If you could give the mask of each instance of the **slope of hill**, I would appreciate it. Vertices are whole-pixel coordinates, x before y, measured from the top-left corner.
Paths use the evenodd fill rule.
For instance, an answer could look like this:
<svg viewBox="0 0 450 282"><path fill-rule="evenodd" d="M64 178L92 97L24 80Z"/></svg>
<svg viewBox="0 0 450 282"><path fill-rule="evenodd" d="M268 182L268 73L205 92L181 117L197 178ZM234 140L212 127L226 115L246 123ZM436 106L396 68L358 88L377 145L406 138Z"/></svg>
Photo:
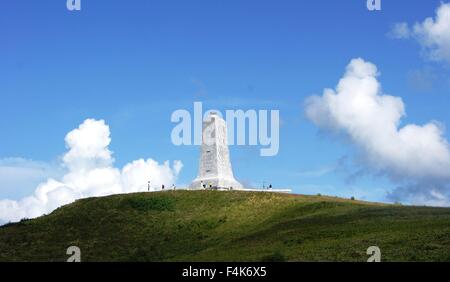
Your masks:
<svg viewBox="0 0 450 282"><path fill-rule="evenodd" d="M73 245L80 247L82 261L367 261L366 249L370 246L377 246L381 249L383 261L450 261L450 209L438 208L395 206L362 202L329 197L290 195L265 193L205 191L169 191L163 192L116 195L107 197L83 199L58 209L49 215L0 227L0 261L66 261L66 249Z"/></svg>

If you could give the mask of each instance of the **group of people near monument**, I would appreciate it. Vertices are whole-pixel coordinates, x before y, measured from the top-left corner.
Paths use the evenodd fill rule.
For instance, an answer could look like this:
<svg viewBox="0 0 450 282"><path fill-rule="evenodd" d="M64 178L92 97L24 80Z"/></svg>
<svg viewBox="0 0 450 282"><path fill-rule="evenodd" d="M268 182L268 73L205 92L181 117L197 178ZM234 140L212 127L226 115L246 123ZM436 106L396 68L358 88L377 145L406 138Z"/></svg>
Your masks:
<svg viewBox="0 0 450 282"><path fill-rule="evenodd" d="M205 189L209 188L210 189L216 189L219 187L215 187L210 183L207 185L203 183L203 182L202 180L200 184L201 188ZM266 189L271 190L272 188L272 184L268 184L270 185L266 188L264 184L263 186L263 189ZM233 187L231 186L227 189L232 190L233 190Z"/></svg>
<svg viewBox="0 0 450 282"><path fill-rule="evenodd" d="M152 191L151 190L150 180L149 182L148 180L148 185L147 189L148 187L148 192ZM172 190L176 190L176 185L174 184L172 184L171 188ZM165 186L163 183L161 186L161 190L165 190Z"/></svg>
<svg viewBox="0 0 450 282"><path fill-rule="evenodd" d="M206 190L207 189L216 189L219 188L212 185L214 184L211 183L205 184L202 180L200 184L200 185L202 189ZM266 187L263 183L263 189L266 189L271 190L272 188L272 184L270 184ZM151 185L149 180L148 182L148 192L152 191L151 190ZM172 183L171 190L176 190L176 185ZM165 188L166 188L164 184L161 185L161 190L165 190ZM228 188L226 189L230 190L233 190L233 187L231 186Z"/></svg>

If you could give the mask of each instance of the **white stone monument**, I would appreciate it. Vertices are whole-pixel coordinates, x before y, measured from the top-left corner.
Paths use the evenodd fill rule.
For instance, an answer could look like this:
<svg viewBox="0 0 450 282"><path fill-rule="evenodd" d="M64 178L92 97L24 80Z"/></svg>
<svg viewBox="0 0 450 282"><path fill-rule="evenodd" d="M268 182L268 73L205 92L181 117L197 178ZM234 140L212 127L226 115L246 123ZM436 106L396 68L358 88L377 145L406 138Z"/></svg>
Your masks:
<svg viewBox="0 0 450 282"><path fill-rule="evenodd" d="M232 169L230 159L227 141L227 128L226 123L217 113L210 113L209 115L203 123L201 152L198 177L191 183L190 188L193 189L200 189L204 187L218 189L243 189L242 185L234 178Z"/></svg>

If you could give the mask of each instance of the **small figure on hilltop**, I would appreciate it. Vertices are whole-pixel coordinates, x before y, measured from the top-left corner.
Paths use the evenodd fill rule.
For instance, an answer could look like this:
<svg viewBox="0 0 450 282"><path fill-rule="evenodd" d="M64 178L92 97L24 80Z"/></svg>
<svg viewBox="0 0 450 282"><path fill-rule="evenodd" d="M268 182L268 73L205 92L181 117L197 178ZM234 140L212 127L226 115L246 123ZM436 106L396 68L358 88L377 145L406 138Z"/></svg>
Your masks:
<svg viewBox="0 0 450 282"><path fill-rule="evenodd" d="M172 190L175 190L176 188L175 184L172 185Z"/></svg>
<svg viewBox="0 0 450 282"><path fill-rule="evenodd" d="M162 190L166 189L165 188L165 185L163 183L162 185Z"/></svg>
<svg viewBox="0 0 450 282"><path fill-rule="evenodd" d="M148 181L148 192L150 192L150 181Z"/></svg>

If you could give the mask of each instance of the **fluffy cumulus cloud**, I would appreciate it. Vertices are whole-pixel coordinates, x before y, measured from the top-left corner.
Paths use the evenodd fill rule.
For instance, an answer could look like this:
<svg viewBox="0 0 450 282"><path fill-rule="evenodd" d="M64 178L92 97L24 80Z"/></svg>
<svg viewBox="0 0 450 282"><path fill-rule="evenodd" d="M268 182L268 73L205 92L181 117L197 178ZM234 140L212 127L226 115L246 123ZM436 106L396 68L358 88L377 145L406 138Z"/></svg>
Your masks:
<svg viewBox="0 0 450 282"><path fill-rule="evenodd" d="M61 206L72 202L79 198L144 191L148 189L147 184L150 180L152 191L160 188L162 184L173 185L182 167L181 161L174 161L172 165L167 161L161 164L151 159L141 159L131 162L120 169L113 166L114 160L108 147L111 141L109 126L102 120L86 119L78 128L73 130L66 135L65 141L68 150L63 157L63 165L68 171L58 180L51 178L38 185L33 194L18 201L10 200L0 200L0 221L17 221L23 218L32 218L48 213Z"/></svg>
<svg viewBox="0 0 450 282"><path fill-rule="evenodd" d="M390 194L388 198L415 204L440 205L450 205L450 190L448 186L450 182L450 150L448 142L444 137L442 126L436 122L431 122L423 125L409 124L400 127L401 118L405 115L405 106L401 98L384 94L377 78L379 74L376 65L360 59L353 59L347 67L346 71L335 89L325 89L322 96L312 96L307 99L305 109L307 117L320 128L344 134L359 149L360 157L364 166L377 174L381 173L387 175L393 181L401 186Z"/></svg>
<svg viewBox="0 0 450 282"><path fill-rule="evenodd" d="M444 61L450 64L450 3L441 3L437 10L434 18L430 17L425 19L423 22L415 24L411 26L406 23L396 23L389 34L392 38L405 39L412 38L418 41L424 49L427 55L431 60L440 61Z"/></svg>

